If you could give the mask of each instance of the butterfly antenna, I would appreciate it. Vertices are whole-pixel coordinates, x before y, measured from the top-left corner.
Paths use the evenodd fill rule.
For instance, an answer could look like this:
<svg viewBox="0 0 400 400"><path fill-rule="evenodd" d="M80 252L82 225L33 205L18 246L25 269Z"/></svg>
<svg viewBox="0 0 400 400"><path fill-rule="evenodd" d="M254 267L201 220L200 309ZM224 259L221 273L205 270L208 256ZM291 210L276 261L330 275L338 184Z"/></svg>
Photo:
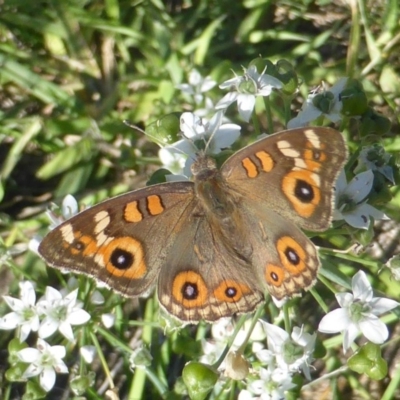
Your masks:
<svg viewBox="0 0 400 400"><path fill-rule="evenodd" d="M139 132L144 134L145 136L146 134L146 132L138 126L133 124L128 120L123 120L123 124L135 130L139 131Z"/></svg>
<svg viewBox="0 0 400 400"><path fill-rule="evenodd" d="M222 122L223 116L224 118L224 113L221 111L217 111L212 120L213 124L212 126L212 130L208 139L205 143L205 148L204 153L205 151L206 155L211 142Z"/></svg>

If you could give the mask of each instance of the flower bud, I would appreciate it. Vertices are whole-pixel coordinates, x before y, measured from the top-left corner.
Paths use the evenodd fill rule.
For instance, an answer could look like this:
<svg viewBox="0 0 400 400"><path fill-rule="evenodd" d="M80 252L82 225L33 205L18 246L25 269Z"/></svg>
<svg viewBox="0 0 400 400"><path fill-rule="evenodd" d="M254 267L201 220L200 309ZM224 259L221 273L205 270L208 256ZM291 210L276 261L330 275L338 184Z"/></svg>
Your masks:
<svg viewBox="0 0 400 400"><path fill-rule="evenodd" d="M187 388L189 395L192 400L202 400L206 398L209 393L213 390L214 386L218 379L218 374L211 366L197 362L190 362L185 365L182 373L182 377L185 384Z"/></svg>

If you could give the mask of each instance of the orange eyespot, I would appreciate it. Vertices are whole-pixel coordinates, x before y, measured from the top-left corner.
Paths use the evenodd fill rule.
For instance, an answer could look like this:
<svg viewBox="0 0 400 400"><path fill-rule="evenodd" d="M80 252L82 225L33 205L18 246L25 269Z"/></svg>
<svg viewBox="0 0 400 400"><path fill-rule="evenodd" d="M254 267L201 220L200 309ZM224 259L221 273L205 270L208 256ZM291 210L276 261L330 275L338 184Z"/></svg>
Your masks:
<svg viewBox="0 0 400 400"><path fill-rule="evenodd" d="M121 237L115 239L99 248L95 256L95 261L105 266L109 273L114 276L121 277L128 279L140 279L146 274L147 270L144 251L140 242L134 238L128 237Z"/></svg>
<svg viewBox="0 0 400 400"><path fill-rule="evenodd" d="M267 264L265 267L265 279L267 283L273 286L281 286L285 278L285 272L282 267L277 266L272 264Z"/></svg>
<svg viewBox="0 0 400 400"><path fill-rule="evenodd" d="M207 302L208 298L208 292L207 287L202 277L197 273L191 270L181 272L176 275L173 281L172 292L175 301L182 305L186 308L195 308L204 306Z"/></svg>
<svg viewBox="0 0 400 400"><path fill-rule="evenodd" d="M304 249L292 238L288 236L284 236L278 239L276 246L282 264L289 273L293 275L298 275L306 269L306 253Z"/></svg>
<svg viewBox="0 0 400 400"><path fill-rule="evenodd" d="M250 288L247 285L236 282L232 280L225 280L213 291L214 295L219 301L224 302L231 302L231 303L239 301L244 295L251 292Z"/></svg>

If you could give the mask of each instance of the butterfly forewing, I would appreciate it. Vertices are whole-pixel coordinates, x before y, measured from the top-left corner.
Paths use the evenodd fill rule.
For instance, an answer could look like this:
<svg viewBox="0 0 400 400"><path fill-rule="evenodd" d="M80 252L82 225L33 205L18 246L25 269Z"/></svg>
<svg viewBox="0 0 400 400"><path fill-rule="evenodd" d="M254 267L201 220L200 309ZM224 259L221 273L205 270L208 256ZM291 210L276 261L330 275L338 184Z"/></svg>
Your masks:
<svg viewBox="0 0 400 400"><path fill-rule="evenodd" d="M278 133L262 139L239 151L227 160L222 168L222 172L231 187L258 202L262 202L275 211L304 229L315 231L326 230L331 221L333 202L333 190L336 179L346 159L347 152L343 137L338 131L328 128L319 127L295 129Z"/></svg>

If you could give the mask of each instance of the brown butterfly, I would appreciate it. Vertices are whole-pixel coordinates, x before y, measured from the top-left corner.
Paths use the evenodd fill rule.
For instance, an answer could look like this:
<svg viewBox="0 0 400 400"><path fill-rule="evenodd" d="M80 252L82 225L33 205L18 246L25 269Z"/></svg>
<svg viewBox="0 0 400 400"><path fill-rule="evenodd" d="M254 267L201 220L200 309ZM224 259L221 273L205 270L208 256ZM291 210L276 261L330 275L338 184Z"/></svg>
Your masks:
<svg viewBox="0 0 400 400"><path fill-rule="evenodd" d="M189 322L212 321L238 313L250 312L262 301L266 290L278 299L297 294L303 289L308 289L314 284L320 263L315 246L300 230L322 231L327 229L331 221L334 183L348 155L343 137L339 132L329 128L318 127L288 130L264 138L235 153L218 170L214 159L200 153L192 167L193 181L164 183L137 190L108 200L82 212L51 231L40 244L39 253L52 266L88 275L97 279L126 296L133 297L146 294L156 283L160 305L178 319Z"/></svg>

